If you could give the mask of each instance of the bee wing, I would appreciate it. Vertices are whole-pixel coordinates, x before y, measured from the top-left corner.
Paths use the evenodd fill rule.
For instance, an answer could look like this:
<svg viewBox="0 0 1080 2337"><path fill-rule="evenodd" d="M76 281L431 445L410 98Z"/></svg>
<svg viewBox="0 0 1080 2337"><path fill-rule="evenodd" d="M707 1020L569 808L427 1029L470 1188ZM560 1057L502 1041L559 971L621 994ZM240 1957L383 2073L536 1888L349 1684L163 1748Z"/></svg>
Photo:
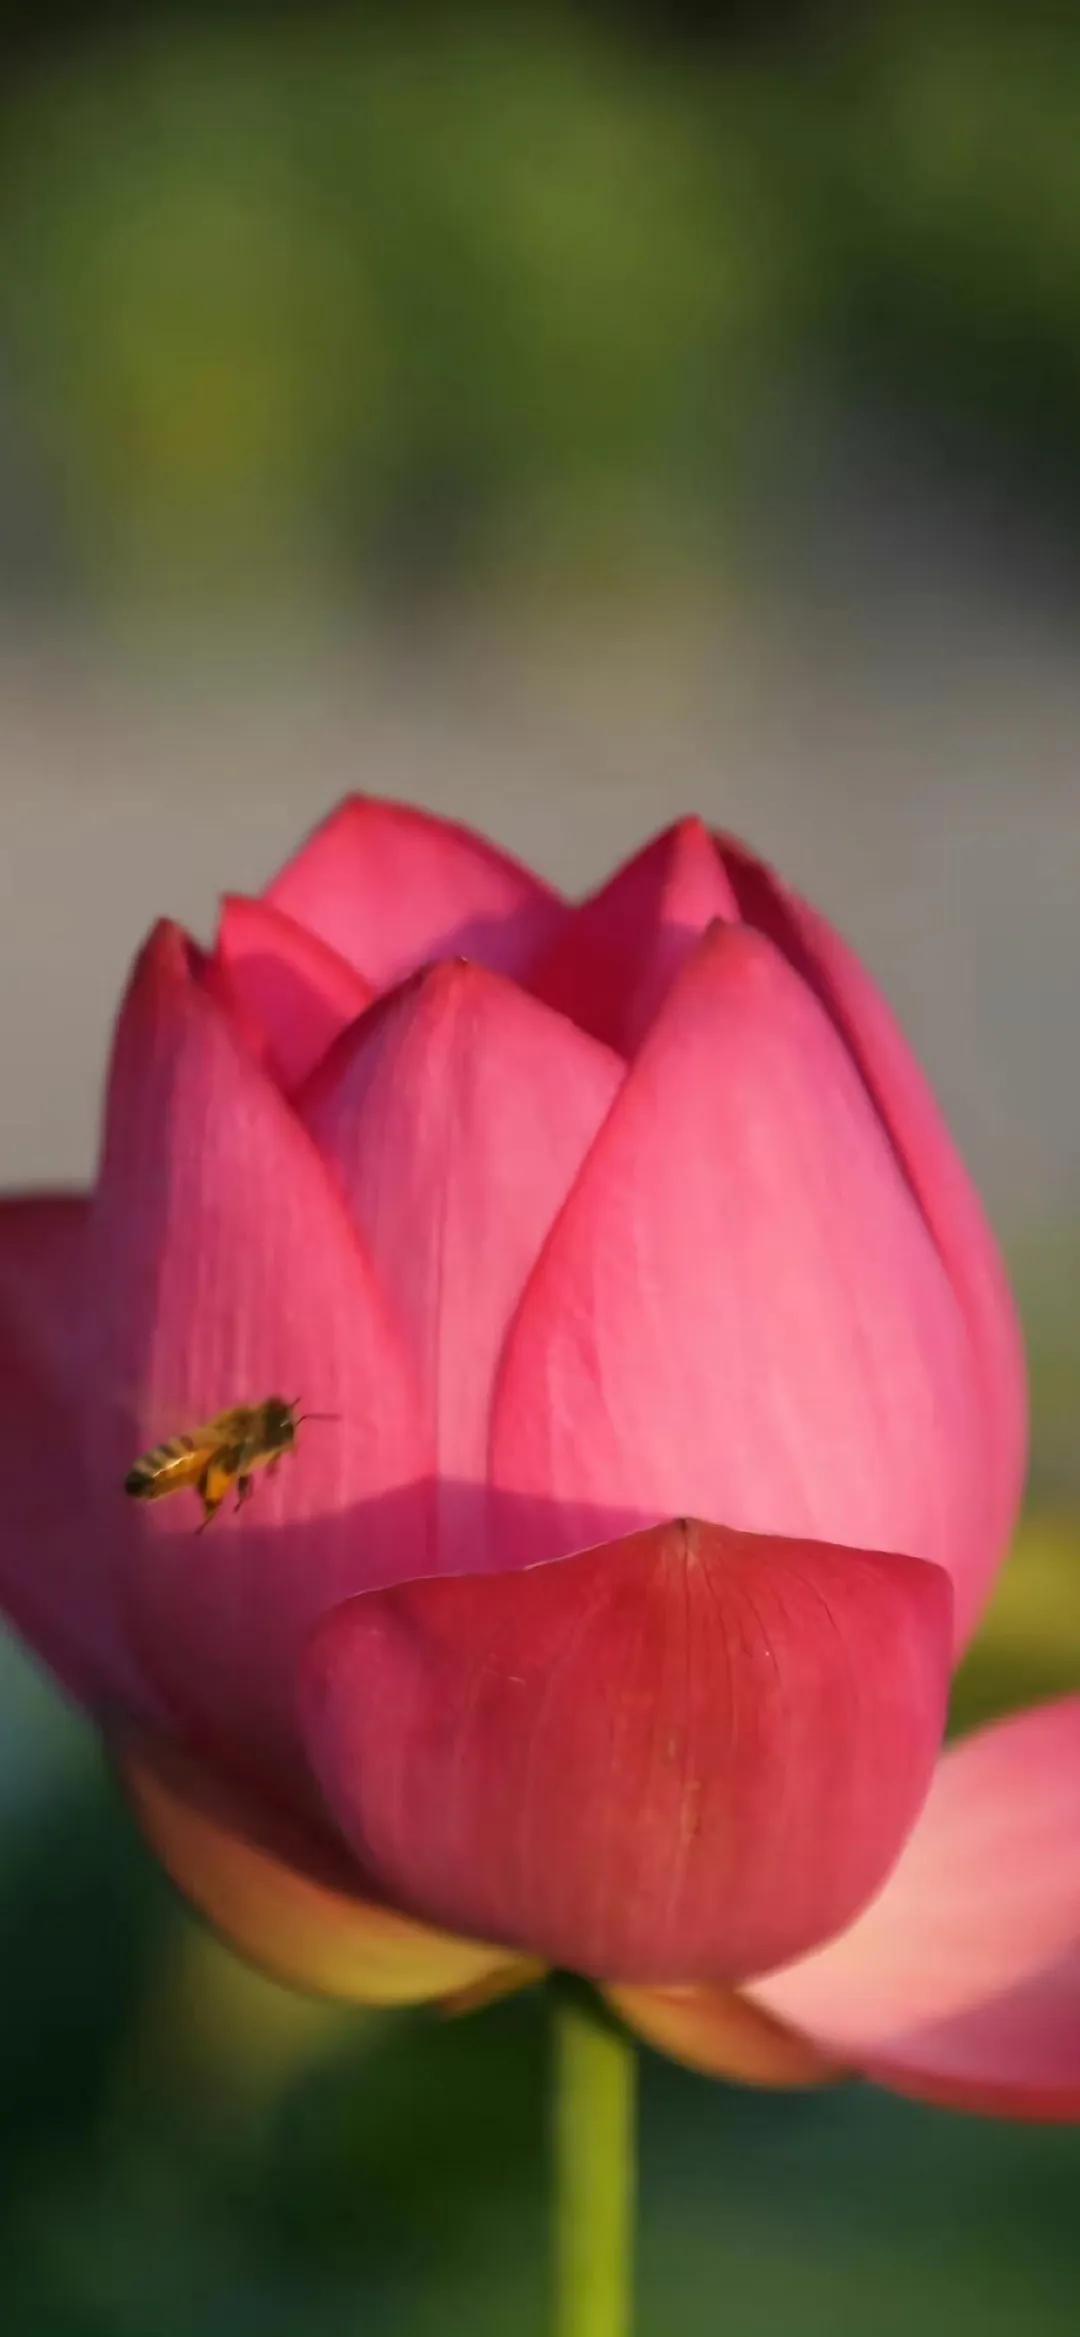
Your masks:
<svg viewBox="0 0 1080 2337"><path fill-rule="evenodd" d="M248 1407L233 1407L212 1417L202 1415L193 1419L190 1401L155 1400L151 1416L147 1417L140 1392L133 1385L130 1389L114 1388L105 1395L105 1402L116 1424L121 1423L133 1442L141 1442L144 1449L151 1449L183 1435L208 1451L218 1445L235 1443L243 1439L250 1414Z"/></svg>
<svg viewBox="0 0 1080 2337"><path fill-rule="evenodd" d="M190 1432L217 1446L238 1446L244 1443L250 1436L255 1415L252 1407L237 1406L220 1413L199 1430Z"/></svg>
<svg viewBox="0 0 1080 2337"><path fill-rule="evenodd" d="M222 1413L213 1421L191 1424L189 1405L156 1405L149 1419L136 1394L114 1390L106 1400L116 1423L118 1441L126 1448L129 1465L128 1490L138 1481L144 1499L157 1500L188 1485L197 1486L217 1454L236 1447L246 1415L243 1409Z"/></svg>

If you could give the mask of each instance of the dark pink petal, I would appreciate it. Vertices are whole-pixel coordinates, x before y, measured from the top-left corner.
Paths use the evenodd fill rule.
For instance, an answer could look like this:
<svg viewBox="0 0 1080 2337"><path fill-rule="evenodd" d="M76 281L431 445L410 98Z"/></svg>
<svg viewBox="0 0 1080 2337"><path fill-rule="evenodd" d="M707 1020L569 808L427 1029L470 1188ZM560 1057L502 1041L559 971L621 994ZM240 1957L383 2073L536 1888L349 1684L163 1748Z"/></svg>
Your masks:
<svg viewBox="0 0 1080 2337"><path fill-rule="evenodd" d="M596 1977L628 1981L728 1981L770 1965L849 1920L887 1870L923 1798L940 1737L947 1686L951 1596L946 1576L915 1561L741 1535L682 1521L522 1573L431 1580L352 1600L321 1626L305 1667L303 1704L308 1748L330 1806L365 1867L394 1902L445 1927L505 1942Z"/></svg>
<svg viewBox="0 0 1080 2337"><path fill-rule="evenodd" d="M87 1203L79 1196L40 1195L0 1203L0 1608L73 1696L96 1711L117 1710L150 1719L159 1707L128 1646L117 1605L108 1542L89 1492L77 1431L89 1397L78 1331L84 1298Z"/></svg>
<svg viewBox="0 0 1080 2337"><path fill-rule="evenodd" d="M1036 2115L1080 2113L1080 1699L1068 1699L996 1724L950 1749L943 1757L922 1816L880 1895L844 1936L805 1960L754 1985L753 1999L831 2054L905 2090L965 2106Z"/></svg>
<svg viewBox="0 0 1080 2337"><path fill-rule="evenodd" d="M89 1272L103 1406L88 1415L88 1462L124 1568L131 1617L141 1651L187 1721L216 1745L284 1751L293 1736L291 1681L297 1648L324 1607L366 1583L425 1565L428 1504L417 1488L428 1469L406 1362L362 1246L309 1138L212 999L192 977L185 937L166 925L153 934L136 970L120 1019L110 1082L103 1167L93 1215ZM262 1473L243 1517L221 1513L203 1538L194 1536L200 1512L191 1492L148 1507L125 1501L122 1481L135 1454L236 1404L258 1403L273 1392L341 1417L301 1429L299 1445L272 1480Z"/></svg>
<svg viewBox="0 0 1080 2337"><path fill-rule="evenodd" d="M55 1369L58 1380L66 1368L70 1376L79 1369L70 1349L72 1321L82 1297L88 1202L81 1192L37 1192L0 1198L0 1296L4 1312L4 1351L14 1346L34 1365Z"/></svg>
<svg viewBox="0 0 1080 2337"><path fill-rule="evenodd" d="M492 1477L501 1488L562 1504L524 1554L540 1558L597 1538L604 1512L641 1521L690 1509L745 1529L907 1551L949 1568L965 1618L978 1600L995 1555L986 1534L986 1436L965 1325L948 1278L857 1074L823 1010L767 940L740 927L714 929L683 973L635 1061L526 1290L505 1353L495 1405Z"/></svg>
<svg viewBox="0 0 1080 2337"><path fill-rule="evenodd" d="M723 853L745 918L770 936L815 990L849 1046L892 1139L965 1310L983 1383L991 1433L988 1461L995 1494L992 1530L999 1553L1007 1544L1019 1505L1027 1456L1027 1384L1021 1330L1001 1256L976 1191L961 1160L928 1083L886 1001L853 952L818 913L736 843L723 838Z"/></svg>
<svg viewBox="0 0 1080 2337"><path fill-rule="evenodd" d="M217 947L207 974L211 988L231 1007L234 1003L261 1035L265 1056L277 1080L289 1093L299 1086L343 1029L370 1005L374 989L337 952L291 918L262 901L233 896L223 900Z"/></svg>
<svg viewBox="0 0 1080 2337"><path fill-rule="evenodd" d="M439 1517L440 1563L451 1563L460 1483L484 1483L494 1370L510 1317L549 1229L624 1072L621 1059L500 977L460 961L448 961L410 980L342 1038L302 1102L305 1122L334 1172L411 1347L425 1428L446 1493ZM471 1571L485 1562L475 1542L459 1559Z"/></svg>
<svg viewBox="0 0 1080 2337"><path fill-rule="evenodd" d="M329 943L377 988L387 987L429 959L460 953L513 976L523 972L550 943L566 911L553 891L516 862L467 828L397 803L356 796L346 801L321 825L269 888L268 900Z"/></svg>
<svg viewBox="0 0 1080 2337"><path fill-rule="evenodd" d="M632 1054L695 943L715 919L738 921L738 903L714 841L700 819L685 819L656 838L568 916L554 946L530 978L530 987L543 999L625 1054Z"/></svg>

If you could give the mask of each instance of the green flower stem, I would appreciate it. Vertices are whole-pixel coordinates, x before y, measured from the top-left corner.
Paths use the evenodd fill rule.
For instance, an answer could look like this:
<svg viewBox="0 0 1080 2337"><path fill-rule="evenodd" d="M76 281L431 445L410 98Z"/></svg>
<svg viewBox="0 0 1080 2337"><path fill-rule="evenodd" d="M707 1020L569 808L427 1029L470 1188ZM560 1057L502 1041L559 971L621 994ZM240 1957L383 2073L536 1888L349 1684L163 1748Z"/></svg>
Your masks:
<svg viewBox="0 0 1080 2337"><path fill-rule="evenodd" d="M637 2051L629 2035L568 1985L557 1981L552 1988L554 2033L553 2126L555 2237L555 2286L554 2337L630 2337L632 2309Z"/></svg>

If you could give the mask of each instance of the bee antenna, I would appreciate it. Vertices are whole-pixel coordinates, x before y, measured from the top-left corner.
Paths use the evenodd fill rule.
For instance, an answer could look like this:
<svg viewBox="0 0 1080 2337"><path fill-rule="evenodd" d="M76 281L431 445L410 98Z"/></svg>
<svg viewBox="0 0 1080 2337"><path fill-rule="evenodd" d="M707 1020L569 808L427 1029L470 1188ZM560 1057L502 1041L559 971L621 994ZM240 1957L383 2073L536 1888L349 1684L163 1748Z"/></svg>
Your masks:
<svg viewBox="0 0 1080 2337"><path fill-rule="evenodd" d="M342 1416L336 1413L322 1412L315 1412L301 1413L299 1407L302 1399L296 1398L291 1401L289 1409L295 1416L295 1426L309 1420L324 1421L339 1421Z"/></svg>

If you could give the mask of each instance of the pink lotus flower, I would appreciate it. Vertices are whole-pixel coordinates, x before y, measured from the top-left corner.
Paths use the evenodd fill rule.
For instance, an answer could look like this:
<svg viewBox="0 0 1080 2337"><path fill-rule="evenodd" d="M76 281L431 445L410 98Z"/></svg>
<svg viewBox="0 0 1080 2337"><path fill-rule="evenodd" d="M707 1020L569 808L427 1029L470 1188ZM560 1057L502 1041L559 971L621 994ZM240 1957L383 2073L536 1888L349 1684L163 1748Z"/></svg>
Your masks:
<svg viewBox="0 0 1080 2337"><path fill-rule="evenodd" d="M162 925L144 948L119 1019L95 1194L9 1202L0 1219L5 1514L0 1586L11 1619L110 1733L145 1831L181 1887L243 1952L298 1983L383 2003L442 1996L553 1962L597 1979L642 2031L702 2066L781 2083L853 2066L928 2096L1024 2113L1080 2107L1080 1709L1051 1706L938 1757L948 1682L1007 1544L1023 1472L1025 1382L1015 1320L993 1239L916 1065L868 977L821 919L740 848L687 821L576 907L474 836L401 807L351 801L329 820L259 900L228 900L212 956ZM330 1413L247 1506L196 1540L190 1494L140 1511L120 1491L134 1455L166 1434L278 1389Z"/></svg>

